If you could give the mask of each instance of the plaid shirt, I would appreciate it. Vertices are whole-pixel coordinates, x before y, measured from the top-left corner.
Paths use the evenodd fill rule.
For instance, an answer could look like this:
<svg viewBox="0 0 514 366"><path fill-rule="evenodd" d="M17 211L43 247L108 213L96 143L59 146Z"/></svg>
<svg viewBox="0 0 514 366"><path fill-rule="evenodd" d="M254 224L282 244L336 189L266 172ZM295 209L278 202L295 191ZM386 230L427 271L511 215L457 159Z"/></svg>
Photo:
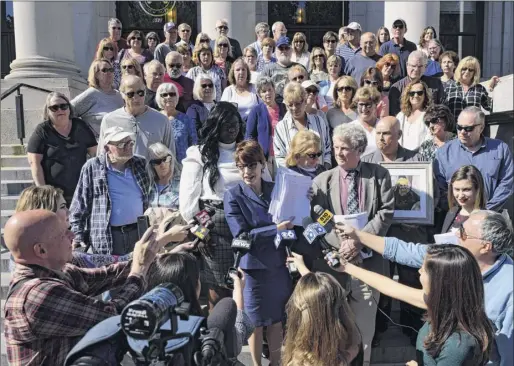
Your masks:
<svg viewBox="0 0 514 366"><path fill-rule="evenodd" d="M130 276L131 261L95 269L84 269L68 264L64 267L62 272L54 271L40 266L16 264L11 286L23 279L30 279L17 288L6 302L4 312L5 318L4 322L8 361L11 366L46 366L63 365L67 354L88 330L105 319L119 314L128 303L136 299L142 294L145 287L144 278L137 276ZM109 289L120 286L120 292L109 302L103 302L93 297Z"/></svg>
<svg viewBox="0 0 514 366"><path fill-rule="evenodd" d="M470 87L466 93L463 90L462 84L453 80L449 80L445 87L445 92L446 96L445 103L452 112L456 120L457 119L462 110L470 106L474 106L481 107L490 112L492 109L492 98L489 97L487 90L482 84L476 84Z"/></svg>
<svg viewBox="0 0 514 366"><path fill-rule="evenodd" d="M70 222L72 230L75 235L75 240L91 244L95 254L111 254L113 241L110 227L109 225L112 205L109 195L107 176L106 154L102 154L99 156L88 160L83 167L70 209ZM145 159L138 156L134 156L127 164L131 169L143 196L143 211L147 210L150 185L150 179L145 168Z"/></svg>
<svg viewBox="0 0 514 366"><path fill-rule="evenodd" d="M165 207L175 209L179 209L179 196L180 176L176 175L178 176L172 179L170 183L160 190L157 184L158 183L154 183L150 190L149 205L151 207Z"/></svg>

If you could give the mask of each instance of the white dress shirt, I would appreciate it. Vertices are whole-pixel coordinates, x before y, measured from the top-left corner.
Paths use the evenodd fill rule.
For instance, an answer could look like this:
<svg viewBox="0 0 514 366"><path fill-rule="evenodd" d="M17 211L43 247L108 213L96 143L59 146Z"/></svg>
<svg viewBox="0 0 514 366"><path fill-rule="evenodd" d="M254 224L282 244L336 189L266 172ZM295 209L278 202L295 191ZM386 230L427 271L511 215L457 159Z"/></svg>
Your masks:
<svg viewBox="0 0 514 366"><path fill-rule="evenodd" d="M365 133L368 141L367 142L367 146L365 150L361 155L361 157L372 153L377 149L376 142L376 131L374 127L371 131L369 131L363 126L359 119L355 120L349 123L355 125L356 125L361 127ZM376 122L377 124L378 122L378 118Z"/></svg>

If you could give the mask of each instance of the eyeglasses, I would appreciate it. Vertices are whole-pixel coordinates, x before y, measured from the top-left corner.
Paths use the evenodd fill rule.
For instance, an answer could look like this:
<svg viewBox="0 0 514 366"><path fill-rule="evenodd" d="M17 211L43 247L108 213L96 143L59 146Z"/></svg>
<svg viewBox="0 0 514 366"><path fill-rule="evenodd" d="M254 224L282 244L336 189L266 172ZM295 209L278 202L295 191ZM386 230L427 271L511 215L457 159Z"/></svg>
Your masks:
<svg viewBox="0 0 514 366"><path fill-rule="evenodd" d="M239 170L243 171L246 167L247 168L250 170L255 170L257 166L258 162L252 162L254 163L246 164L236 164L236 166Z"/></svg>
<svg viewBox="0 0 514 366"><path fill-rule="evenodd" d="M304 78L304 75L299 75L294 77L290 80L297 82L299 80L304 80L305 76Z"/></svg>
<svg viewBox="0 0 514 366"><path fill-rule="evenodd" d="M150 164L153 166L157 166L160 165L165 162L166 163L170 163L172 159L173 158L169 155L163 158L158 159L154 159L150 160Z"/></svg>
<svg viewBox="0 0 514 366"><path fill-rule="evenodd" d="M293 40L294 43L305 43L305 41L303 40Z"/></svg>
<svg viewBox="0 0 514 366"><path fill-rule="evenodd" d="M315 159L321 157L322 153L323 152L319 152L315 153L309 153L305 155L311 159Z"/></svg>
<svg viewBox="0 0 514 366"><path fill-rule="evenodd" d="M119 149L123 149L127 147L131 147L134 146L135 143L134 140L128 140L130 141L115 143L108 143L109 145L114 146Z"/></svg>
<svg viewBox="0 0 514 366"><path fill-rule="evenodd" d="M358 108L363 109L368 109L372 107L372 103L358 103Z"/></svg>
<svg viewBox="0 0 514 366"><path fill-rule="evenodd" d="M182 32L188 33L191 31L188 29L183 29L179 31Z"/></svg>
<svg viewBox="0 0 514 366"><path fill-rule="evenodd" d="M228 48L229 46L229 45L225 43L222 43L217 45L219 46L217 47L222 48Z"/></svg>
<svg viewBox="0 0 514 366"><path fill-rule="evenodd" d="M417 95L418 96L423 96L424 94L424 90L419 90L421 91L411 91L407 94L409 94L409 97L413 97Z"/></svg>
<svg viewBox="0 0 514 366"><path fill-rule="evenodd" d="M288 46L280 46L277 48L281 51L286 51L290 49L290 47Z"/></svg>
<svg viewBox="0 0 514 366"><path fill-rule="evenodd" d="M484 239L474 236L468 235L465 230L463 224L461 224L459 228L459 234L462 240L465 241L469 238L469 239L473 239L482 240Z"/></svg>
<svg viewBox="0 0 514 366"><path fill-rule="evenodd" d="M69 109L69 105L68 103L65 103L61 104L50 106L47 108L53 112L55 112L59 110L59 109L63 111Z"/></svg>
<svg viewBox="0 0 514 366"><path fill-rule="evenodd" d="M306 91L308 94L312 94L317 95L319 92L317 88L307 88Z"/></svg>
<svg viewBox="0 0 514 366"><path fill-rule="evenodd" d="M130 69L128 70L134 69L134 65L130 64L131 65L122 65L122 67L121 65L122 69L126 70L124 69Z"/></svg>
<svg viewBox="0 0 514 366"><path fill-rule="evenodd" d="M99 70L103 73L112 73L114 72L114 68L103 68Z"/></svg>
<svg viewBox="0 0 514 366"><path fill-rule="evenodd" d="M355 89L349 86L340 86L342 87L338 87L337 90L338 92L342 92L345 91L349 92L354 90Z"/></svg>
<svg viewBox="0 0 514 366"><path fill-rule="evenodd" d="M182 66L182 64L168 64L167 66L170 68L180 69Z"/></svg>
<svg viewBox="0 0 514 366"><path fill-rule="evenodd" d="M247 58L254 58L256 57L252 54L244 56Z"/></svg>
<svg viewBox="0 0 514 366"><path fill-rule="evenodd" d="M212 83L210 84L201 84L201 88L204 89L209 88L213 88L213 84Z"/></svg>
<svg viewBox="0 0 514 366"><path fill-rule="evenodd" d="M103 51L114 51L114 48L109 46L104 46L103 49Z"/></svg>
<svg viewBox="0 0 514 366"><path fill-rule="evenodd" d="M364 82L366 85L370 85L377 86L379 85L378 81L366 79L365 78Z"/></svg>
<svg viewBox="0 0 514 366"><path fill-rule="evenodd" d="M223 25L216 28L220 29L218 30L228 30L228 26Z"/></svg>
<svg viewBox="0 0 514 366"><path fill-rule="evenodd" d="M143 97L145 94L145 90L136 90L138 91L133 91L125 93L126 96L130 99L132 99L136 94L141 97Z"/></svg>
<svg viewBox="0 0 514 366"><path fill-rule="evenodd" d="M463 72L470 71L468 72L473 73L475 70L471 68L465 67L464 66L461 70L461 72Z"/></svg>
<svg viewBox="0 0 514 366"><path fill-rule="evenodd" d="M325 43L337 43L337 40L331 39L330 40L326 40Z"/></svg>
<svg viewBox="0 0 514 366"><path fill-rule="evenodd" d="M394 70L395 69L397 65L395 64L387 63L386 62L384 66L389 67Z"/></svg>
<svg viewBox="0 0 514 366"><path fill-rule="evenodd" d="M161 98L172 97L176 97L177 95L177 93L175 92L170 92L168 93L162 93L160 94Z"/></svg>
<svg viewBox="0 0 514 366"><path fill-rule="evenodd" d="M403 29L404 27L404 25L402 24L393 24L393 29Z"/></svg>
<svg viewBox="0 0 514 366"><path fill-rule="evenodd" d="M208 39L202 39L201 38L200 43L208 43L211 41Z"/></svg>
<svg viewBox="0 0 514 366"><path fill-rule="evenodd" d="M480 125L481 124L477 124L469 126L464 126L457 124L456 127L457 131L461 131L464 130L466 132L472 132L475 128L475 127Z"/></svg>
<svg viewBox="0 0 514 366"><path fill-rule="evenodd" d="M318 55L314 55L313 58L323 58L326 56L323 54L316 54Z"/></svg>
<svg viewBox="0 0 514 366"><path fill-rule="evenodd" d="M112 30L120 30L123 28L119 27L111 27Z"/></svg>
<svg viewBox="0 0 514 366"><path fill-rule="evenodd" d="M131 42L133 40L138 41L142 41L142 38L140 37L133 37L132 39L131 37Z"/></svg>

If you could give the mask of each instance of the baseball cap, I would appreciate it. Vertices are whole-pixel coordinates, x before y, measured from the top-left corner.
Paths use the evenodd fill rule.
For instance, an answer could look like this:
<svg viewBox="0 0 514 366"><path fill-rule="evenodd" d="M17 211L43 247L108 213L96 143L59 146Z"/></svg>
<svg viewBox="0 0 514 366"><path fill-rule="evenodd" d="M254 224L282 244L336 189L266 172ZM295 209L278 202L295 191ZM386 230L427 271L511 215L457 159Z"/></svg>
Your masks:
<svg viewBox="0 0 514 366"><path fill-rule="evenodd" d="M305 89L306 89L313 86L317 88L319 92L320 88L319 85L314 82L311 80L306 80L301 83L301 86Z"/></svg>
<svg viewBox="0 0 514 366"><path fill-rule="evenodd" d="M393 23L393 27L398 26L400 26L406 29L407 27L406 22L402 19L400 18L396 20Z"/></svg>
<svg viewBox="0 0 514 366"><path fill-rule="evenodd" d="M136 135L132 132L123 129L122 127L118 126L113 126L108 128L104 131L103 137L104 135L104 143L115 142L121 141L125 138L130 136L134 141Z"/></svg>
<svg viewBox="0 0 514 366"><path fill-rule="evenodd" d="M361 25L359 23L355 22L351 22L347 27L349 29L355 30L362 31Z"/></svg>
<svg viewBox="0 0 514 366"><path fill-rule="evenodd" d="M169 32L171 30L178 27L176 25L174 22L169 22L164 25L164 30L165 32Z"/></svg>
<svg viewBox="0 0 514 366"><path fill-rule="evenodd" d="M276 43L276 48L280 48L278 47L285 45L290 46L290 42L288 37L282 35Z"/></svg>

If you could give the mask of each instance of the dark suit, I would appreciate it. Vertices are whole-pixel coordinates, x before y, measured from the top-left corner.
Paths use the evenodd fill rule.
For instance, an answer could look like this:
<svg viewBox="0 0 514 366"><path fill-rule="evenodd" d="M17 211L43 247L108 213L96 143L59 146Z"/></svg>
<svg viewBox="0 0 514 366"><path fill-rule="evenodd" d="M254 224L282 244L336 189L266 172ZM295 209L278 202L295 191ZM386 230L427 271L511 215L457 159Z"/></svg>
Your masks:
<svg viewBox="0 0 514 366"><path fill-rule="evenodd" d="M454 206L447 212L443 223L441 233L448 233L450 230L455 219L460 211L460 207L458 206Z"/></svg>

